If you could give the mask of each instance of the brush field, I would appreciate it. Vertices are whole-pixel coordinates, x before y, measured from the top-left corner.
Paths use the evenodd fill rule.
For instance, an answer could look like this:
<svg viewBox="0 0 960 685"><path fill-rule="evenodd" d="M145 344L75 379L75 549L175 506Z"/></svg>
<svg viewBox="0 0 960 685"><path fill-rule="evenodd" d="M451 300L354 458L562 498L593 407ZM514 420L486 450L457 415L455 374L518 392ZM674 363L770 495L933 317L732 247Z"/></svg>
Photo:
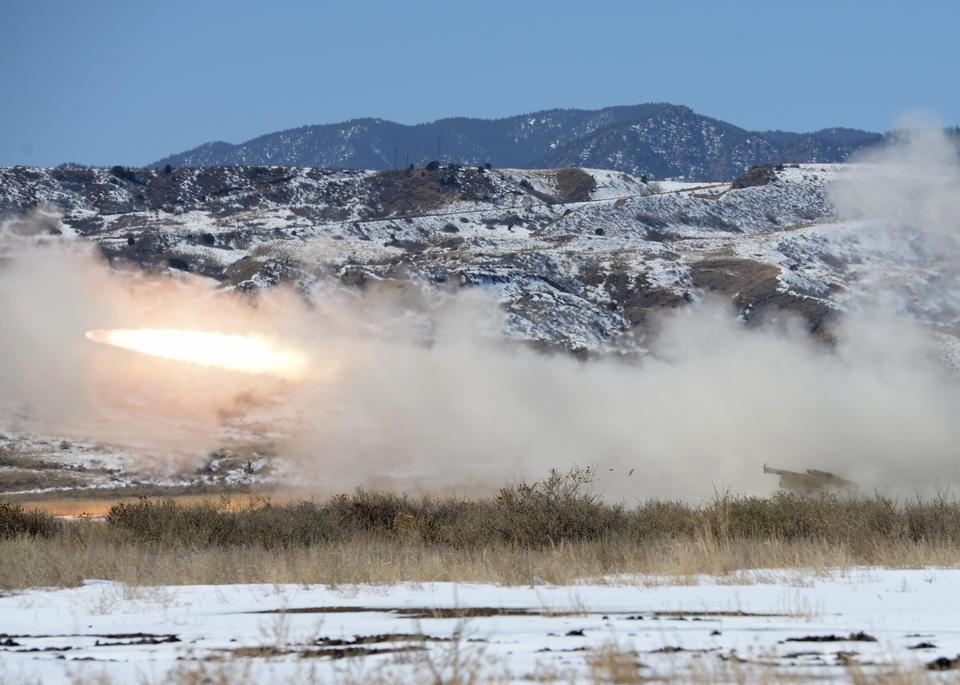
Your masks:
<svg viewBox="0 0 960 685"><path fill-rule="evenodd" d="M0 588L74 585L90 577L140 584L243 583L385 583L403 581L475 581L525 585L537 577L556 584L616 574L723 574L743 569L774 568L826 569L862 565L908 568L960 565L960 503L947 497L901 502L885 498L826 494L813 497L781 492L769 498L720 495L701 505L652 499L631 507L609 503L589 493L589 471L575 470L565 474L554 472L542 481L504 486L496 496L469 498L360 490L315 501L272 502L266 499L138 499L112 504L102 518L58 518L43 510L14 503L0 505Z"/></svg>
<svg viewBox="0 0 960 685"><path fill-rule="evenodd" d="M946 496L909 502L828 494L813 497L782 493L766 498L720 495L700 505L654 499L629 507L604 501L589 493L590 471L577 469L532 483L510 484L491 497L462 497L359 490L318 500L235 498L133 499L112 504L96 517L55 516L40 505L0 504L0 590L14 594L0 598L0 682L114 683L391 682L475 683L554 682L634 683L649 682L951 682L960 635L944 614L960 578L960 504Z"/></svg>

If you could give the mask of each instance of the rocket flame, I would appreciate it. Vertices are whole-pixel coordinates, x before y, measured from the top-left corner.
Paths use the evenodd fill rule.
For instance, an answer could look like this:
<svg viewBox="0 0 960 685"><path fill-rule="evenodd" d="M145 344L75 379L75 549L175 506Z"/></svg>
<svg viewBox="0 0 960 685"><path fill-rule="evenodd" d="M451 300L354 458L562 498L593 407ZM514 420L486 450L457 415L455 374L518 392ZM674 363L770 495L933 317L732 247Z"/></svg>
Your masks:
<svg viewBox="0 0 960 685"><path fill-rule="evenodd" d="M290 380L300 380L304 375L307 365L307 357L299 351L280 348L267 338L259 335L230 334L197 330L161 329L115 329L87 331L86 337L92 341L142 353L146 355L222 369L252 374L270 375Z"/></svg>

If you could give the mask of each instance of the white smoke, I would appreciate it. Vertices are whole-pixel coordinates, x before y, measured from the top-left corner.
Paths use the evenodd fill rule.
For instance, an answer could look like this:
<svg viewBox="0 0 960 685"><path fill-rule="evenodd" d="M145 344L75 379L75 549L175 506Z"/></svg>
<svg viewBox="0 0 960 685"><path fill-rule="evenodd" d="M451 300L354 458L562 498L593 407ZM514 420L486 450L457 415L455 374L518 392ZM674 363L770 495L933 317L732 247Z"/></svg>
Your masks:
<svg viewBox="0 0 960 685"><path fill-rule="evenodd" d="M922 325L882 307L852 310L833 329L834 346L816 342L796 321L760 329L744 329L726 303L707 301L660 318L647 359L582 361L560 355L546 356L502 338L501 311L478 290L454 294L415 289L346 291L325 283L307 307L301 297L278 288L251 300L223 292L203 280L158 278L130 272L113 273L87 248L72 242L11 247L0 272L0 402L28 410L37 426L58 435L96 435L103 441L134 442L151 459L199 460L221 439L223 415L237 410L237 397L274 398L275 402L256 405L259 418L281 434L277 451L299 468L299 480L326 490L364 484L409 487L493 487L508 479L538 477L550 468L595 464L600 490L614 498L708 496L718 489L763 493L775 487L761 465L832 470L866 485L904 490L960 482L957 448L960 443L960 384L940 361L934 339ZM956 238L960 173L950 141L936 130L922 129L901 133L840 180L833 194L840 216L943 248ZM296 385L187 366L93 345L82 336L87 329L136 326L193 328L271 333L308 351L314 359L339 361L339 372L327 382Z"/></svg>
<svg viewBox="0 0 960 685"><path fill-rule="evenodd" d="M881 222L889 228L915 232L930 238L947 239L954 250L960 230L960 169L957 143L936 120L928 115L915 114L904 118L900 127L890 134L887 143L866 150L855 157L852 164L831 189L831 198L839 216L844 219Z"/></svg>

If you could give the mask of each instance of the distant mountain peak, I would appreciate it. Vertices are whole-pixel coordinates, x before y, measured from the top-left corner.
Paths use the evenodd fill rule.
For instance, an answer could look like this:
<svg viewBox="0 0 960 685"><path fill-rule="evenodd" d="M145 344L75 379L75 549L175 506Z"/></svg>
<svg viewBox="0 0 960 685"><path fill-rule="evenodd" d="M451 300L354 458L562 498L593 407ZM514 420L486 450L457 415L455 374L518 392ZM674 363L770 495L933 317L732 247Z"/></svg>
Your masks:
<svg viewBox="0 0 960 685"><path fill-rule="evenodd" d="M424 164L431 160L522 168L578 166L609 169L659 179L718 180L732 178L761 163L843 162L853 151L880 141L881 134L839 127L804 133L777 131L749 131L729 123L699 114L687 106L667 103L610 106L599 110L551 109L496 119L453 117L409 126L379 118L358 118L339 123L309 125L266 134L236 145L217 140L154 162L153 166L275 165L375 169Z"/></svg>

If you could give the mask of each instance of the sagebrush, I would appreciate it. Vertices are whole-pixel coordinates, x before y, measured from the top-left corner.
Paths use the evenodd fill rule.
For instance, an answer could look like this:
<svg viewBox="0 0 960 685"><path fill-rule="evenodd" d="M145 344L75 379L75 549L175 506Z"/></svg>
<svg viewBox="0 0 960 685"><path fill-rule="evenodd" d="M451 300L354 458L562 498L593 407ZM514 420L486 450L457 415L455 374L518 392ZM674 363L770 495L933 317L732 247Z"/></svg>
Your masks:
<svg viewBox="0 0 960 685"><path fill-rule="evenodd" d="M0 508L0 587L73 585L89 577L114 579L133 584L280 582L337 584L454 580L519 584L542 581L560 583L627 574L682 575L725 574L748 568L805 568L818 570L862 564L907 567L960 565L960 503L946 497L900 502L885 498L827 494L813 497L783 492L768 498L720 495L701 505L653 499L631 507L605 502L589 492L590 470L575 470L565 474L554 472L539 482L510 484L491 497L408 496L397 492L359 490L320 501L270 502L136 500L113 505L104 520L58 520L42 511L7 504Z"/></svg>

